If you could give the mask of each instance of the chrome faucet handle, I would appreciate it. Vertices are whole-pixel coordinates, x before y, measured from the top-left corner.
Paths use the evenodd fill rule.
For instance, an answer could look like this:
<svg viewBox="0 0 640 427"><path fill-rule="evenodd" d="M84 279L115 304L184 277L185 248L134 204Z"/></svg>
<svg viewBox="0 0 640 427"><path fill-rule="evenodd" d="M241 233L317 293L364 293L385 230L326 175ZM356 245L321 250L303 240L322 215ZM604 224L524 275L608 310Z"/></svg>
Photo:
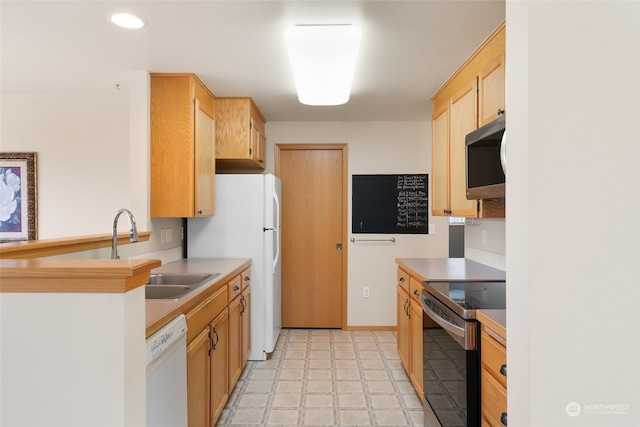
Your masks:
<svg viewBox="0 0 640 427"><path fill-rule="evenodd" d="M112 239L112 248L111 259L119 259L117 251L117 225L119 217L122 213L126 214L129 220L130 226L130 243L138 242L139 238L135 219L133 215L129 210L125 209L119 209L116 214L113 222Z"/></svg>

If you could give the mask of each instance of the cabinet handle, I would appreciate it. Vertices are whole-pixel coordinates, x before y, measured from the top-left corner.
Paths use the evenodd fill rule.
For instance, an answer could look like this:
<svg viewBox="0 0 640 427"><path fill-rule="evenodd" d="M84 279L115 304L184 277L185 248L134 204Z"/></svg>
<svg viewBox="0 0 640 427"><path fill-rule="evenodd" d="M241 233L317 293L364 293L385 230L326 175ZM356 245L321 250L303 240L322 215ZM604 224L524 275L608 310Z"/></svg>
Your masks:
<svg viewBox="0 0 640 427"><path fill-rule="evenodd" d="M235 285L233 289L236 293L240 288L236 285Z"/></svg>
<svg viewBox="0 0 640 427"><path fill-rule="evenodd" d="M499 372L504 376L506 377L507 375L507 365L502 365L500 368Z"/></svg>
<svg viewBox="0 0 640 427"><path fill-rule="evenodd" d="M504 114L504 110L502 109L498 109L497 111L497 115L499 116Z"/></svg>
<svg viewBox="0 0 640 427"><path fill-rule="evenodd" d="M243 295L241 298L242 310L241 309L240 315L244 315L243 314L246 310L246 301Z"/></svg>
<svg viewBox="0 0 640 427"><path fill-rule="evenodd" d="M213 332L215 336L215 341L212 341L213 350L215 350L217 345L219 341L219 337L217 332L215 328L214 327Z"/></svg>
<svg viewBox="0 0 640 427"><path fill-rule="evenodd" d="M214 347L214 346L213 342L212 337L210 332L208 335L209 344L208 355L210 355L212 350Z"/></svg>
<svg viewBox="0 0 640 427"><path fill-rule="evenodd" d="M452 211L450 210L445 209L444 212L444 214L449 215L453 214L452 213Z"/></svg>
<svg viewBox="0 0 640 427"><path fill-rule="evenodd" d="M506 426L507 426L507 413L502 413L501 416L500 420L503 425Z"/></svg>

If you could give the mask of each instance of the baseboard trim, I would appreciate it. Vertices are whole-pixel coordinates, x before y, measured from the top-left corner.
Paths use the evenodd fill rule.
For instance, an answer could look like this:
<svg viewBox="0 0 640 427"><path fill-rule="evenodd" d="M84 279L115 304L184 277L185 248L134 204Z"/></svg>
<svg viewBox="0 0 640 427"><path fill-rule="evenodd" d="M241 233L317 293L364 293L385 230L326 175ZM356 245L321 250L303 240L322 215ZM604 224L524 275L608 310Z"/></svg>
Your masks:
<svg viewBox="0 0 640 427"><path fill-rule="evenodd" d="M348 326L345 328L343 328L343 330L348 331L396 331L398 327L394 326Z"/></svg>

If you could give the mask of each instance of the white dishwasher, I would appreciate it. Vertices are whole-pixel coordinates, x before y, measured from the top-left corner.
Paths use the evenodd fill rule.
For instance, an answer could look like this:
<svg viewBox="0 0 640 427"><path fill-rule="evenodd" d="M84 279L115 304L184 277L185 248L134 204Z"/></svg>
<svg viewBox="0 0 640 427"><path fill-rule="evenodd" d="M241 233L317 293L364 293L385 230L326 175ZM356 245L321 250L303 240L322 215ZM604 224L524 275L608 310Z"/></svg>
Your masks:
<svg viewBox="0 0 640 427"><path fill-rule="evenodd" d="M148 338L146 344L146 427L187 427L187 366L186 337L187 327L185 315L179 315Z"/></svg>

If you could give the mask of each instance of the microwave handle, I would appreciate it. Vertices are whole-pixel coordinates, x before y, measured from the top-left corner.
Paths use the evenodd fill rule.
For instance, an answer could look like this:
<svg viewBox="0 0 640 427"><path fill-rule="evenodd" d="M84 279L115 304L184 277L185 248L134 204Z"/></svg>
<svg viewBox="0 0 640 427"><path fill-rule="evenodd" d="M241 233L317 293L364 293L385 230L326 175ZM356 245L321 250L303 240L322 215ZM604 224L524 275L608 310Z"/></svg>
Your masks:
<svg viewBox="0 0 640 427"><path fill-rule="evenodd" d="M500 158L501 164L503 171L506 176L506 129L502 136L500 150Z"/></svg>

